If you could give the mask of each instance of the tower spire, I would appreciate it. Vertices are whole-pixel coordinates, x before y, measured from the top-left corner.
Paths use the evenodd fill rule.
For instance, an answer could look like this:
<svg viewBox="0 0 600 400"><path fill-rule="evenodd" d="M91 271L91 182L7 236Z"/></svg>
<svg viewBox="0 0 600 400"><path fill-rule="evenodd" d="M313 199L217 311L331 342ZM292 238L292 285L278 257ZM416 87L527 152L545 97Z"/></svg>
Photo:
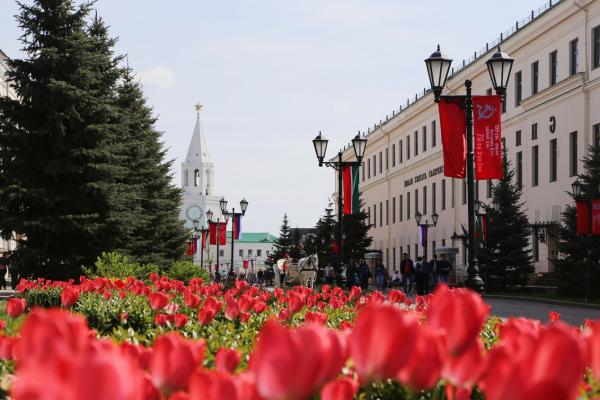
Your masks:
<svg viewBox="0 0 600 400"><path fill-rule="evenodd" d="M210 160L204 130L201 122L200 115L203 105L198 102L194 107L197 113L196 122L188 150L185 162L188 164L201 164L210 163Z"/></svg>

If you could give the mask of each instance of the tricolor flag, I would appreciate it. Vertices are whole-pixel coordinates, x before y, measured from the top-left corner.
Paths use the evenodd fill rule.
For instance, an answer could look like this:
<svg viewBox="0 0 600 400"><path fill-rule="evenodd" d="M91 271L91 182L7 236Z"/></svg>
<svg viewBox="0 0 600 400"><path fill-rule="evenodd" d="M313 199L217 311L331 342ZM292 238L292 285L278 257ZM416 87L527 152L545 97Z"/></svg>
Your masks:
<svg viewBox="0 0 600 400"><path fill-rule="evenodd" d="M426 246L427 240L427 226L425 225L421 225L419 226L420 240L420 245L424 247Z"/></svg>
<svg viewBox="0 0 600 400"><path fill-rule="evenodd" d="M343 173L343 189L344 215L359 213L360 206L358 184L359 186L359 170L358 166L349 166L344 168Z"/></svg>
<svg viewBox="0 0 600 400"><path fill-rule="evenodd" d="M233 215L232 225L233 233L233 237L235 240L239 240L241 236L241 218L242 214L241 213L237 213Z"/></svg>

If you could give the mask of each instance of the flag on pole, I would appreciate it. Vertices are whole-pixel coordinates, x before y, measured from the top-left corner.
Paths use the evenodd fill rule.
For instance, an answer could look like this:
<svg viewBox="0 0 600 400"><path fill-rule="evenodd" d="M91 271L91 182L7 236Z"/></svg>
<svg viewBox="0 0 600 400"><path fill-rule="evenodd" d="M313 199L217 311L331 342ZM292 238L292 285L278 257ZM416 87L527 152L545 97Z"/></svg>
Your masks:
<svg viewBox="0 0 600 400"><path fill-rule="evenodd" d="M207 237L206 237L208 232L206 231L202 231L201 236L202 234L201 243L202 248L206 248L206 241Z"/></svg>
<svg viewBox="0 0 600 400"><path fill-rule="evenodd" d="M420 245L424 247L426 245L427 241L427 226L425 225L419 225L420 243Z"/></svg>
<svg viewBox="0 0 600 400"><path fill-rule="evenodd" d="M234 214L232 222L233 236L235 240L239 240L241 236L241 218L242 214L241 213L238 213Z"/></svg>
<svg viewBox="0 0 600 400"><path fill-rule="evenodd" d="M210 245L216 245L218 239L221 246L226 244L226 223L219 223L219 224L211 222L209 226L210 236ZM217 225L218 229L219 232L217 232Z"/></svg>
<svg viewBox="0 0 600 400"><path fill-rule="evenodd" d="M343 211L344 215L359 213L360 204L358 187L359 185L359 166L346 166L343 171L343 195L344 209Z"/></svg>
<svg viewBox="0 0 600 400"><path fill-rule="evenodd" d="M438 105L441 132L443 148L444 164L444 175L448 177L461 178L465 178L466 174L466 142L465 103L465 96L442 96Z"/></svg>
<svg viewBox="0 0 600 400"><path fill-rule="evenodd" d="M600 236L600 199L594 199L592 202L592 235L599 236Z"/></svg>
<svg viewBox="0 0 600 400"><path fill-rule="evenodd" d="M474 153L475 175L477 180L492 179L501 179L503 176L503 168L501 142L501 96L473 96Z"/></svg>
<svg viewBox="0 0 600 400"><path fill-rule="evenodd" d="M243 260L243 268L246 269L249 267L249 260L245 259L247 260Z"/></svg>

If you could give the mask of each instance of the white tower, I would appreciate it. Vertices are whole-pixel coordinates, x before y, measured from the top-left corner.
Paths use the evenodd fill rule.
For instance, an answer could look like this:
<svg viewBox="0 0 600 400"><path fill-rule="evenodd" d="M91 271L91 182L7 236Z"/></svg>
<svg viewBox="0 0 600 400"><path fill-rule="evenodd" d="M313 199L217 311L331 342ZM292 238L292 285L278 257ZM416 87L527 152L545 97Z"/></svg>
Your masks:
<svg viewBox="0 0 600 400"><path fill-rule="evenodd" d="M185 224L188 228L192 228L194 219L199 219L199 227L207 227L206 212L210 209L214 214L213 219L216 220L221 214L219 204L221 197L213 195L214 191L214 178L213 165L210 161L204 130L201 123L200 115L203 105L198 103L195 107L197 114L195 126L185 160L181 165L182 201L181 218L185 220Z"/></svg>

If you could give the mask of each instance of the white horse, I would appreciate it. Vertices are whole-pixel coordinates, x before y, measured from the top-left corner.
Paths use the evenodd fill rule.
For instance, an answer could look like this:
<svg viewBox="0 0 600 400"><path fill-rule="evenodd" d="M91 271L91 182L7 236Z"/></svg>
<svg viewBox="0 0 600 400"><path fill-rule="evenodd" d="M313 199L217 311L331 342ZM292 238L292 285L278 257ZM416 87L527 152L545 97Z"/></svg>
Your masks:
<svg viewBox="0 0 600 400"><path fill-rule="evenodd" d="M298 264L298 268L301 282L308 287L313 288L317 277L318 263L318 257L317 253L312 255L299 259Z"/></svg>

